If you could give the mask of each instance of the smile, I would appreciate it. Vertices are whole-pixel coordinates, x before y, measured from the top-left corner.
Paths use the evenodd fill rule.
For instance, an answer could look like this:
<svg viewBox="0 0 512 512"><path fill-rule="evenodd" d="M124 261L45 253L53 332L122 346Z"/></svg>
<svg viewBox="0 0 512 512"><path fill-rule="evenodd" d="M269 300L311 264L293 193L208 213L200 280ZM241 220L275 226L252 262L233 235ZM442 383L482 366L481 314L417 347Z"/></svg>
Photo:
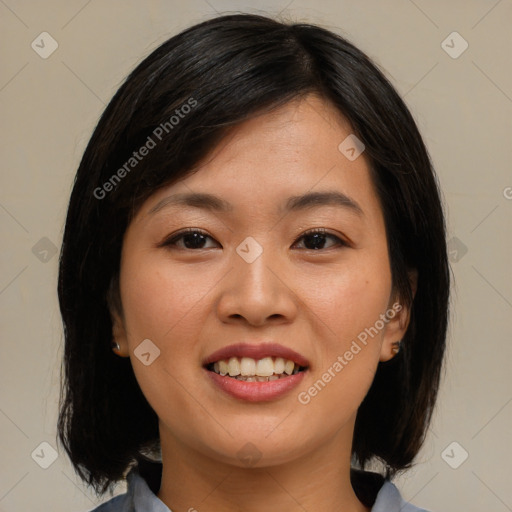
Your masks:
<svg viewBox="0 0 512 512"><path fill-rule="evenodd" d="M212 371L221 376L226 376L240 381L249 382L268 382L286 378L291 375L294 375L305 370L306 368L289 359L285 359L281 357L266 357L257 360L249 357L232 357L230 358L217 361L206 366L209 371Z"/></svg>
<svg viewBox="0 0 512 512"><path fill-rule="evenodd" d="M203 368L215 390L219 390L230 397L245 401L253 402L270 401L275 400L287 394L301 382L310 369L310 362L301 354L288 347L272 342L264 343L240 343L223 347L211 354L202 361Z"/></svg>

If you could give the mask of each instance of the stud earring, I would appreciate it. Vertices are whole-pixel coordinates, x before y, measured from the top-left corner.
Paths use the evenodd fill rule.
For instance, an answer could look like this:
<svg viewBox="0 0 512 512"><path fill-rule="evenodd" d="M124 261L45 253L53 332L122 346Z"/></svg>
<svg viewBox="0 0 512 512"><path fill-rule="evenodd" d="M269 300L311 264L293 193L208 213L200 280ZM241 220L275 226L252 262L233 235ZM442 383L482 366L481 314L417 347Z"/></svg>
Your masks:
<svg viewBox="0 0 512 512"><path fill-rule="evenodd" d="M392 343L392 351L394 354L398 354L400 350L401 339Z"/></svg>
<svg viewBox="0 0 512 512"><path fill-rule="evenodd" d="M118 352L120 350L120 346L119 343L112 341L111 346L114 351L115 348Z"/></svg>

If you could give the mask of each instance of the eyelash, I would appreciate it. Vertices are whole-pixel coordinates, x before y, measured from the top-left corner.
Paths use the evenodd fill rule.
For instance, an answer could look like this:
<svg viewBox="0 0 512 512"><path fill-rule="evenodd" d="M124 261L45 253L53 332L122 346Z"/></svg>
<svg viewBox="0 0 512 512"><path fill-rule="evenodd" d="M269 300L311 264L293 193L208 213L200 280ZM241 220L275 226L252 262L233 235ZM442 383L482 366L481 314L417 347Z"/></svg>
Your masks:
<svg viewBox="0 0 512 512"><path fill-rule="evenodd" d="M213 240L213 238L201 229L193 228L188 228L168 238L161 243L159 247L165 247L176 248L176 242L188 235L197 233ZM294 243L294 244L303 238L316 234L320 234L337 240L340 247L349 247L348 243L339 237L333 234L328 232L323 228L314 228L302 234ZM337 247L335 246L324 249L301 249L315 252L329 250ZM195 249L183 248L178 248L178 249L190 251L194 251L205 250L202 248Z"/></svg>

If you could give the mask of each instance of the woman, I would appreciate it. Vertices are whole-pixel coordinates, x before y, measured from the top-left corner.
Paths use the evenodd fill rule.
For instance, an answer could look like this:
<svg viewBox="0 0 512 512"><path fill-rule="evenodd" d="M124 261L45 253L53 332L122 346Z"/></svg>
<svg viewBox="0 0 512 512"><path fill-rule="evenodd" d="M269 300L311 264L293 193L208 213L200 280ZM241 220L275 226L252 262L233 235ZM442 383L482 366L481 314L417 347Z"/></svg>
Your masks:
<svg viewBox="0 0 512 512"><path fill-rule="evenodd" d="M342 37L315 25L283 23L256 15L221 16L191 27L162 44L131 73L107 107L96 128L80 163L69 205L62 248L58 291L65 332L64 382L59 419L59 438L80 477L101 495L126 476L129 491L100 506L97 511L287 510L420 511L404 501L390 478L410 466L422 445L436 399L443 360L448 315L449 283L444 220L435 174L415 122L397 93L369 58ZM377 463L380 473L366 470Z"/></svg>

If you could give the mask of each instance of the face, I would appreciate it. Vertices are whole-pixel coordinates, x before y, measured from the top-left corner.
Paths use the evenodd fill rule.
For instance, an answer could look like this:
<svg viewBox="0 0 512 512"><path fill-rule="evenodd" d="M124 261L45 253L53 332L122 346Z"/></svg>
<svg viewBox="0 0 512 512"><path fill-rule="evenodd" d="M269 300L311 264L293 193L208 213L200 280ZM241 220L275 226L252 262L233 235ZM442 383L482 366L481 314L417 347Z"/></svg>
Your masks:
<svg viewBox="0 0 512 512"><path fill-rule="evenodd" d="M331 441L350 446L356 412L372 382L378 363L393 357L392 343L402 338L407 324L406 312L393 294L384 220L364 153L355 160L351 151L343 153L338 147L351 133L350 125L328 104L314 95L240 124L202 163L194 173L149 197L125 232L121 262L120 285L123 319L115 315L114 335L121 347L118 355L130 357L140 388L159 417L161 438L235 466L245 465L244 450L262 457L254 465L275 465L304 457ZM243 382L223 373L228 372L281 374ZM177 194L211 194L218 200L177 202ZM289 376L276 358L281 356L290 371L301 366L301 371ZM251 346L229 348L221 355L214 352L240 343Z"/></svg>

